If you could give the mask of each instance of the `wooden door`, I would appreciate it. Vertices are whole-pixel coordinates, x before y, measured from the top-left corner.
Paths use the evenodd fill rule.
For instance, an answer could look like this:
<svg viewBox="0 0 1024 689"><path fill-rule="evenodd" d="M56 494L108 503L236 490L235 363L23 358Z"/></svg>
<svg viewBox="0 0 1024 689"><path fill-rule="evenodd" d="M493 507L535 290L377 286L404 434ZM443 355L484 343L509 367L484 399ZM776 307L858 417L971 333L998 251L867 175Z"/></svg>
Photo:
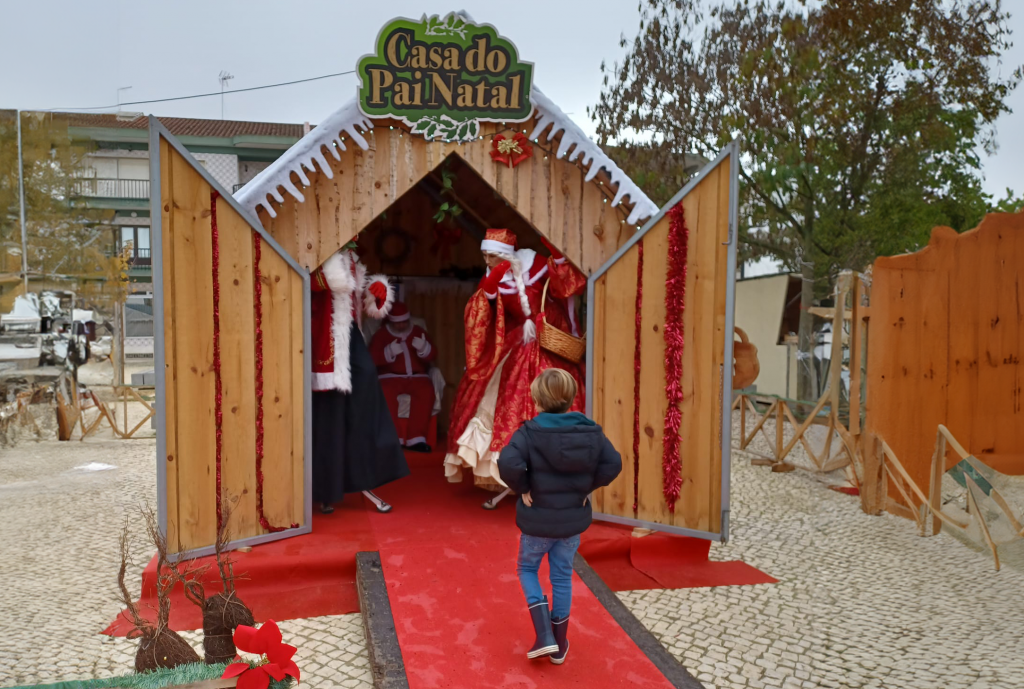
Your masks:
<svg viewBox="0 0 1024 689"><path fill-rule="evenodd" d="M733 304L736 263L736 236L738 145L733 143L712 163L705 168L603 266L588 279L588 410L623 456L623 471L612 485L593 494L596 519L724 541L728 533ZM678 409L678 466L665 466L665 435L675 427L668 412L673 405ZM667 375L676 375L682 399L670 405ZM666 495L666 481L679 481L678 497L673 503ZM683 304L681 320L668 319L668 304ZM686 229L669 212L681 203ZM677 352L682 366L668 365L666 352ZM669 348L665 339L682 332L681 353L678 337ZM670 270L670 247L677 259ZM685 281L681 280L681 264L685 263ZM685 246L686 262L680 257Z"/></svg>
<svg viewBox="0 0 1024 689"><path fill-rule="evenodd" d="M309 342L309 273L297 265L153 116L149 118L150 142L158 425L157 463L159 520L171 553L211 553L221 525L226 527L233 548L309 532L311 521Z"/></svg>

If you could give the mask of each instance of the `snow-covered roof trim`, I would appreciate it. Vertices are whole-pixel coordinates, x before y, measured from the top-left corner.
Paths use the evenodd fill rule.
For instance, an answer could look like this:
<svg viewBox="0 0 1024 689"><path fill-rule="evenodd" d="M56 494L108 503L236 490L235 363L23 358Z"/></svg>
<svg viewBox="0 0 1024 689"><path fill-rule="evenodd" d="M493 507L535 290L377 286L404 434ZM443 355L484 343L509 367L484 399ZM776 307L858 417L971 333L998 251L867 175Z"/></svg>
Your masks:
<svg viewBox="0 0 1024 689"><path fill-rule="evenodd" d="M553 125L547 137L550 142L560 131L562 135L556 157L563 158L573 148L566 159L570 162L578 160L585 167L589 165L585 180L591 182L603 168L607 173L612 184L617 185L617 192L612 202L614 208L627 197L634 207L626 222L635 225L657 213L660 209L643 192L580 127L534 85L531 89L531 101L535 107L536 126L528 138L536 139L549 125Z"/></svg>
<svg viewBox="0 0 1024 689"><path fill-rule="evenodd" d="M350 102L326 119L236 193L237 200L255 214L261 205L272 218L277 216L270 199L283 204L282 188L300 202L305 201L302 192L292 181L291 174L295 173L304 186L311 184L305 171L316 172L314 161L328 178L333 178L333 172L323 152L324 147L339 161L340 155L337 149L346 150L346 140L352 140L365 151L370 146L363 134L374 126L359 108L357 99L353 98ZM611 183L618 188L611 205L615 207L626 199L634 206L626 222L637 226L660 210L627 175L570 118L534 85L531 89L531 101L534 106L535 127L529 138L536 139L551 125L546 141L550 141L561 133L557 157L572 162L579 160L584 167L589 166L585 179L590 182L604 169L608 175Z"/></svg>
<svg viewBox="0 0 1024 689"><path fill-rule="evenodd" d="M346 137L354 142L365 151L370 147L362 134L374 127L372 123L358 108L358 99L354 98L343 107L331 115L291 147L279 158L255 177L235 194L237 201L255 214L261 205L272 217L277 217L270 198L281 204L285 200L279 189L283 189L299 201L304 203L304 196L291 180L291 173L295 173L303 185L309 186L310 181L304 170L315 173L314 161L329 179L333 178L333 171L323 152L325 147L338 160L342 159L338 150L347 150Z"/></svg>

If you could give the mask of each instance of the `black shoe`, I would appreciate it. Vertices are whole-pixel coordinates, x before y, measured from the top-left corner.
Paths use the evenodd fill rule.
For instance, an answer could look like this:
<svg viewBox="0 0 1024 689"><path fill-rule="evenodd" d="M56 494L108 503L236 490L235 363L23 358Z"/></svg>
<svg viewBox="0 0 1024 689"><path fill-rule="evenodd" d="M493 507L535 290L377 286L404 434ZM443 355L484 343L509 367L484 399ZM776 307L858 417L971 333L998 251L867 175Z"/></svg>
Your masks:
<svg viewBox="0 0 1024 689"><path fill-rule="evenodd" d="M558 665L564 663L569 647L569 643L567 639L567 634L569 617L567 615L564 619L558 620L552 620L552 625L553 635L558 646L558 651L550 656L549 658L552 663Z"/></svg>
<svg viewBox="0 0 1024 689"><path fill-rule="evenodd" d="M406 448L411 451L419 453L428 453L432 451L432 449L430 445L424 442L420 442Z"/></svg>
<svg viewBox="0 0 1024 689"><path fill-rule="evenodd" d="M331 504L325 503L321 503L320 508L321 513L326 515L333 513L335 508Z"/></svg>
<svg viewBox="0 0 1024 689"><path fill-rule="evenodd" d="M536 635L536 641L527 653L528 659L533 659L554 654L560 650L553 634L547 598L545 596L541 602L529 607L532 620Z"/></svg>

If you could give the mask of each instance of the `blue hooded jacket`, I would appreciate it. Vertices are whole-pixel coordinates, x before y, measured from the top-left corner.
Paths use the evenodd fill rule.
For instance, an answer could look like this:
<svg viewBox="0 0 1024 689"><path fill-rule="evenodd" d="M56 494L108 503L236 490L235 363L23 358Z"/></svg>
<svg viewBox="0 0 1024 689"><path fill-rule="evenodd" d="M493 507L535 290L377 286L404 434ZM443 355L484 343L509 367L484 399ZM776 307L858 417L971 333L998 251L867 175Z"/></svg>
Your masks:
<svg viewBox="0 0 1024 689"><path fill-rule="evenodd" d="M517 524L523 533L534 536L552 538L567 538L581 533L588 528L592 520L592 509L588 498L591 492L612 482L622 469L621 457L604 434L600 426L581 413L572 412L563 414L542 413L532 420L523 423L500 454L498 468L502 480L519 495L530 492L533 505L527 507L521 498L517 503Z"/></svg>

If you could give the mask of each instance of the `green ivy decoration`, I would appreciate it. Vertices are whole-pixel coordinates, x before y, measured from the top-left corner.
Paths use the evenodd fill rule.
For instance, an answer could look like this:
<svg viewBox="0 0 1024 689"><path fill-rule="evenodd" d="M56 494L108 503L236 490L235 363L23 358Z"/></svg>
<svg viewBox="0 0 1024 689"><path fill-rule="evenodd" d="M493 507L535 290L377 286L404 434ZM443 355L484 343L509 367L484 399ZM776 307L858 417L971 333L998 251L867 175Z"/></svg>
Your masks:
<svg viewBox="0 0 1024 689"><path fill-rule="evenodd" d="M433 116L429 115L417 120L410 130L414 134L419 134L429 141L439 138L445 141L461 141L473 140L479 135L480 127L478 119L460 122L446 115Z"/></svg>
<svg viewBox="0 0 1024 689"><path fill-rule="evenodd" d="M457 217L462 214L463 210L456 202L443 201L440 206L438 211L433 217L437 224L442 223L449 219L453 221ZM446 161L441 171L442 183L441 195L453 195L453 189L456 178L456 174L449 169L449 161Z"/></svg>

